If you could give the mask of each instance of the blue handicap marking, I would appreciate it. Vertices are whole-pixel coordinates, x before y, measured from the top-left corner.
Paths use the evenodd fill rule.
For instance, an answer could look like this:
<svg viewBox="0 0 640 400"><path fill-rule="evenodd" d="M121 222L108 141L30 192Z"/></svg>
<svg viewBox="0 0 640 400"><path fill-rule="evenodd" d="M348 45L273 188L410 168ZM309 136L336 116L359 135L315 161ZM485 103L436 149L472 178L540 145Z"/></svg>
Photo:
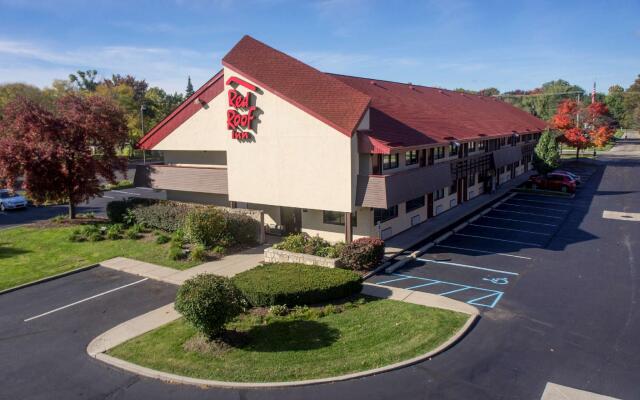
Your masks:
<svg viewBox="0 0 640 400"><path fill-rule="evenodd" d="M484 281L488 281L494 284L502 285L506 285L509 284L508 278L504 277L499 277L501 278L483 278Z"/></svg>

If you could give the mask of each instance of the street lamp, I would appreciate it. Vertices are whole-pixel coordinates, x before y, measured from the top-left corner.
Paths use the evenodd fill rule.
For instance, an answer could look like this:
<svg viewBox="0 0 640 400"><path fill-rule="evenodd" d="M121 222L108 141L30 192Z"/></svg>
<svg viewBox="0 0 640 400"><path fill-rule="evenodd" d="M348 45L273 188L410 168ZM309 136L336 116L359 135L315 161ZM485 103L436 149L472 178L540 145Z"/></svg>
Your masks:
<svg viewBox="0 0 640 400"><path fill-rule="evenodd" d="M144 137L144 112L146 109L146 107L144 103L140 105L140 114L141 132ZM146 152L144 148L143 151L143 164L146 164Z"/></svg>

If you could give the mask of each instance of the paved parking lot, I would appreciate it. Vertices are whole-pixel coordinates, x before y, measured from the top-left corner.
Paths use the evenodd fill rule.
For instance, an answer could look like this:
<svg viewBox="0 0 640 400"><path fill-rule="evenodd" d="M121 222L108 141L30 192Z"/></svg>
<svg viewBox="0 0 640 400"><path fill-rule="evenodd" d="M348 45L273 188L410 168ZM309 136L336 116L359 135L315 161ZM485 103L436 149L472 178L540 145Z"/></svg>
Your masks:
<svg viewBox="0 0 640 400"><path fill-rule="evenodd" d="M478 307L481 311L495 308L518 279L530 268L536 255L535 249L544 249L562 225L572 208L575 199L519 193L503 202L486 213L467 219L468 225L430 249L420 257L391 274L382 274L372 277L369 282L384 285L425 292L449 297ZM588 167L575 172L581 175L584 186L593 172Z"/></svg>

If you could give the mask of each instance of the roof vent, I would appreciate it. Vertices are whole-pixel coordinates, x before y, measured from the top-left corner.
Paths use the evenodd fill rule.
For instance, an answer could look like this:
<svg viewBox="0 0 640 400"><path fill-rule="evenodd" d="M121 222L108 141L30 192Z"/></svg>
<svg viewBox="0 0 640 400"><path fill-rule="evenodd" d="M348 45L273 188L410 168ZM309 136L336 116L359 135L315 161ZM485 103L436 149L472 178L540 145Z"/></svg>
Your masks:
<svg viewBox="0 0 640 400"><path fill-rule="evenodd" d="M370 84L375 86L376 85L378 84L374 81L372 80L371 79Z"/></svg>
<svg viewBox="0 0 640 400"><path fill-rule="evenodd" d="M409 81L408 85L411 90L415 90L415 89L412 83L410 82Z"/></svg>
<svg viewBox="0 0 640 400"><path fill-rule="evenodd" d="M438 92L442 94L443 93L444 93L442 89L438 89Z"/></svg>

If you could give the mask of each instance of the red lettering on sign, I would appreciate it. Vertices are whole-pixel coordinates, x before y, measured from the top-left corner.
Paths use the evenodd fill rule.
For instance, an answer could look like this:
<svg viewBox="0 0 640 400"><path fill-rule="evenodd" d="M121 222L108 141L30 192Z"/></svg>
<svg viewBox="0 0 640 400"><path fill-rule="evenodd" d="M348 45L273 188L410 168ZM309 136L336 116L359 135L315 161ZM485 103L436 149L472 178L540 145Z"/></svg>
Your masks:
<svg viewBox="0 0 640 400"><path fill-rule="evenodd" d="M251 129L251 125L254 118L253 114L256 108L257 107L251 106L246 114L241 114L237 111L233 109L227 110L227 128L230 130L234 130L240 127L246 129Z"/></svg>
<svg viewBox="0 0 640 400"><path fill-rule="evenodd" d="M249 131L253 129L252 124L255 117L253 113L257 110L255 106L250 106L252 93L250 92L244 95L234 88L228 89L228 105L231 109L227 110L227 129L232 131L231 139L242 140L248 140L252 137ZM233 83L254 91L258 90L255 86L250 84L243 80L236 77L230 77L225 84L229 85ZM238 109L246 110L245 114L238 111Z"/></svg>
<svg viewBox="0 0 640 400"><path fill-rule="evenodd" d="M244 96L239 92L231 88L228 92L228 106L236 108L248 108L250 101L251 93L248 93L247 96Z"/></svg>
<svg viewBox="0 0 640 400"><path fill-rule="evenodd" d="M241 140L247 140L251 137L249 137L249 132L245 131L232 131L232 139Z"/></svg>

